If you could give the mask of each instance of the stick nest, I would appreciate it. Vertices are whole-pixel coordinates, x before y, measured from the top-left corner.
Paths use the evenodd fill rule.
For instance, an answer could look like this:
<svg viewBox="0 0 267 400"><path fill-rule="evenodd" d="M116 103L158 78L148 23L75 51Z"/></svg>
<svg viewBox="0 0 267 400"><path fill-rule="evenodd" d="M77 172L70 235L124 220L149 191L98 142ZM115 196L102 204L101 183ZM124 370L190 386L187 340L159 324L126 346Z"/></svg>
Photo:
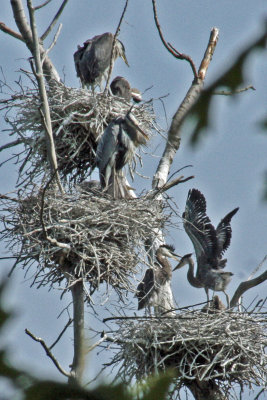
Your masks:
<svg viewBox="0 0 267 400"><path fill-rule="evenodd" d="M22 263L22 267L28 269L34 263L34 271L33 282L41 286L58 284L66 278L67 285L80 278L89 283L91 293L103 282L114 287L119 295L121 289L135 291L131 279L140 269L140 263L146 260L144 245L148 238L155 236L158 229L163 229L170 216L162 210L167 206L162 202L149 199L148 196L130 200L115 200L95 189L62 195L55 189L41 190L18 201L3 200L5 214L2 218L6 227L2 234L2 238L8 242L7 248L17 259L16 263Z"/></svg>
<svg viewBox="0 0 267 400"><path fill-rule="evenodd" d="M66 181L75 183L83 181L94 163L96 150L98 141L104 130L113 119L119 116L125 116L132 105L121 98L99 93L93 96L91 92L85 89L68 88L62 84L56 84L47 89L58 167L61 178ZM49 170L47 156L46 143L40 106L38 88L29 88L21 87L21 93L12 94L11 98L1 101L0 109L6 109L6 121L11 125L12 135L16 134L20 138L18 142L24 144L24 153L19 152L18 157L21 163L20 176L22 183L35 182L38 176L43 176L43 172ZM155 118L151 101L147 103L135 106L132 111L142 129L149 135L155 126Z"/></svg>
<svg viewBox="0 0 267 400"><path fill-rule="evenodd" d="M243 385L266 385L266 356L264 352L267 343L266 338L266 315L259 313L252 314L221 312L211 314L201 311L190 311L179 314L173 318L169 318L142 320L123 319L115 322L120 326L111 340L117 343L120 349L110 364L121 364L118 374L118 378L128 382L135 378L142 379L152 373L163 371L171 367L177 371L177 385L176 390L180 390L188 381L196 380L205 381L214 380L223 387L237 383L243 388Z"/></svg>

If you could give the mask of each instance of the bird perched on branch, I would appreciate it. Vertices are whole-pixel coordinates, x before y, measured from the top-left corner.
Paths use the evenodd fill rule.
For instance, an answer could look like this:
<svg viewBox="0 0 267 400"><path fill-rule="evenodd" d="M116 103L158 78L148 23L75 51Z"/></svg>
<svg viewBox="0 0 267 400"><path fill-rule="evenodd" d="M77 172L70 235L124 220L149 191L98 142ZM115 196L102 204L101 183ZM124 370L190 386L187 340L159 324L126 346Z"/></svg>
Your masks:
<svg viewBox="0 0 267 400"><path fill-rule="evenodd" d="M116 39L113 48L114 35L108 32L97 36L84 42L83 47L78 46L78 50L74 53L74 61L77 74L81 81L83 87L88 86L94 91L95 86L99 86L102 91L102 81L107 79L110 66L119 56L123 59L127 66L129 66L126 56L124 45L120 40ZM111 54L112 56L112 62L111 59Z"/></svg>
<svg viewBox="0 0 267 400"><path fill-rule="evenodd" d="M135 154L136 148L140 145L144 145L149 138L149 136L139 127L138 122L131 112L128 112L125 117L119 117L113 120L106 128L98 144L96 154L96 164L99 169L100 181L101 185L104 190L108 189L108 193L112 194L116 199L127 197L127 188L125 185L122 169L126 164L131 162Z"/></svg>
<svg viewBox="0 0 267 400"><path fill-rule="evenodd" d="M206 213L206 200L202 193L196 189L191 189L188 194L185 210L183 214L183 222L185 230L192 242L195 250L197 262L197 269L196 276L194 276L194 263L192 258L192 254L185 255L174 269L175 270L180 268L187 264L189 265L187 276L189 283L193 286L198 288L203 287L206 293L209 302L209 295L208 290L219 291L223 291L226 295L228 307L230 303L229 298L225 290L231 279L233 273L223 271L227 261L226 259L221 259L224 253L230 245L232 230L230 224L232 218L240 208L236 208L223 218L215 229Z"/></svg>
<svg viewBox="0 0 267 400"><path fill-rule="evenodd" d="M129 102L132 100L135 102L139 102L143 99L139 90L135 88L131 88L131 87L128 81L124 78L120 76L116 76L118 77L114 78L110 85L110 87L111 91L114 96L122 97L123 98Z"/></svg>
<svg viewBox="0 0 267 400"><path fill-rule="evenodd" d="M155 254L156 258L156 261L152 267L146 270L143 280L139 284L137 288L136 296L138 299L138 310L147 307L151 313L150 309L153 305L156 316L166 312L166 316L171 316L175 314L174 311L168 313L167 311L175 309L174 304L171 286L172 270L171 264L169 263L168 258L172 258L178 260L179 256L174 253L174 247L167 245L160 245Z"/></svg>

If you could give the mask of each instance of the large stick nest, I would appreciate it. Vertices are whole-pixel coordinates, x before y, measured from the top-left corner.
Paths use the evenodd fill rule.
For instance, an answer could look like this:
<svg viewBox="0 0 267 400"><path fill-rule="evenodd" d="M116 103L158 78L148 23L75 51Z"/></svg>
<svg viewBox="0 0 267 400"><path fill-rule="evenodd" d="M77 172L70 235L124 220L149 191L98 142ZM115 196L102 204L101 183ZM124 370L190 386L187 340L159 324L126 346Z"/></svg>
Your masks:
<svg viewBox="0 0 267 400"><path fill-rule="evenodd" d="M171 367L177 371L177 391L187 382L192 380L205 381L214 380L223 387L238 383L243 389L243 385L266 385L266 356L264 352L266 345L266 316L262 313L232 313L219 311L212 314L201 311L189 311L178 314L175 318L149 319L141 320L124 319L116 321L120 328L109 339L119 344L119 350L110 364L121 365L117 376L127 382L135 378L142 379L152 373L163 371Z"/></svg>
<svg viewBox="0 0 267 400"><path fill-rule="evenodd" d="M95 160L95 153L98 141L104 130L113 119L119 116L125 116L132 105L121 98L100 93L93 95L89 90L69 88L61 84L55 84L47 89L56 152L59 172L62 179L76 183L84 180ZM23 183L36 182L37 176L43 176L43 172L49 170L43 120L40 110L40 99L37 87L31 88L21 87L21 92L13 94L9 99L3 100L0 109L6 110L6 120L12 127L12 135L18 135L20 143L24 144L25 152L18 155L21 163L20 176ZM148 102L134 107L132 111L142 129L149 135L155 126L152 102Z"/></svg>
<svg viewBox="0 0 267 400"><path fill-rule="evenodd" d="M67 285L80 277L89 283L91 293L103 282L114 287L119 294L121 289L133 291L131 279L140 269L140 263L146 261L146 253L144 249L144 242L156 236L158 229L163 229L170 216L162 210L166 207L163 202L145 197L129 200L115 200L95 189L62 195L57 189L48 188L40 190L30 196L23 197L17 202L4 201L5 218L3 217L6 229L2 233L2 237L8 241L7 247L22 265L26 269L34 263L33 282L41 286L58 284L66 278Z"/></svg>

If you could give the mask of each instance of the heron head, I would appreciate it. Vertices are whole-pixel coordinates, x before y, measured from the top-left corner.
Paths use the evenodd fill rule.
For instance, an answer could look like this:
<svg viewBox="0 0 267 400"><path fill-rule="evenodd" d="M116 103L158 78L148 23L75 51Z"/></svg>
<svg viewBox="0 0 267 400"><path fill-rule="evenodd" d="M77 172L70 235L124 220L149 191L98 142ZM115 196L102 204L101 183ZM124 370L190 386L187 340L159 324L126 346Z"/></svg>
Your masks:
<svg viewBox="0 0 267 400"><path fill-rule="evenodd" d="M126 57L125 48L123 44L120 40L116 39L115 48L115 58L120 57L121 57L128 67L129 67L129 65L128 61Z"/></svg>
<svg viewBox="0 0 267 400"><path fill-rule="evenodd" d="M140 127L137 120L131 112L131 110L126 114L125 119L125 123L127 124L130 129L129 135L136 146L141 144L145 144L149 137Z"/></svg>
<svg viewBox="0 0 267 400"><path fill-rule="evenodd" d="M177 260L181 259L180 258L180 256L176 254L175 255L174 249L175 251L174 246L165 244L160 246L159 247L156 252L156 254L159 254L163 256Z"/></svg>
<svg viewBox="0 0 267 400"><path fill-rule="evenodd" d="M192 253L191 253L184 255L180 260L180 261L177 265L173 270L174 271L181 268L187 264L188 264L190 259L191 259L192 255Z"/></svg>

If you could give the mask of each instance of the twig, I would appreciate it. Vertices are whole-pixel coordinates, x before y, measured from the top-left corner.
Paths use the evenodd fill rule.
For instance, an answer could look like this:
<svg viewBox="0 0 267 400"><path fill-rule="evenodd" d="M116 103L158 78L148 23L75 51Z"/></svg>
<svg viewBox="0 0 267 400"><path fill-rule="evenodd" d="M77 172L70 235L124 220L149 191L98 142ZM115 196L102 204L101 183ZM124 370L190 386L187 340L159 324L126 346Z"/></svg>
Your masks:
<svg viewBox="0 0 267 400"><path fill-rule="evenodd" d="M104 333L100 340L98 341L91 346L86 350L86 353L89 353L90 352L98 346L104 341L107 339L107 335L108 334Z"/></svg>
<svg viewBox="0 0 267 400"><path fill-rule="evenodd" d="M8 148L16 146L24 142L21 138L16 140L15 140L11 142L1 146L0 148L0 152Z"/></svg>
<svg viewBox="0 0 267 400"><path fill-rule="evenodd" d="M64 191L59 178L57 163L57 158L55 149L51 119L50 112L45 84L43 70L41 60L41 55L40 51L39 42L35 20L34 11L32 4L32 0L27 0L27 4L29 12L31 28L32 32L33 44L33 52L35 63L36 73L36 77L38 84L39 91L42 105L40 110L43 121L44 126L46 135L47 150L50 163L51 171L51 175L55 174L57 184L62 194Z"/></svg>
<svg viewBox="0 0 267 400"><path fill-rule="evenodd" d="M52 1L53 0L46 0L46 1L38 6L35 6L34 9L36 11L44 7Z"/></svg>
<svg viewBox="0 0 267 400"><path fill-rule="evenodd" d="M19 202L21 201L14 198L9 197L9 196L2 194L0 194L0 199L12 201L17 203L21 203Z"/></svg>
<svg viewBox="0 0 267 400"><path fill-rule="evenodd" d="M263 259L259 264L252 272L248 278L247 281L251 280L251 279L260 269L264 264L267 259L267 255L265 255Z"/></svg>
<svg viewBox="0 0 267 400"><path fill-rule="evenodd" d="M213 95L221 95L228 96L241 93L250 89L252 90L256 90L253 85L249 85L249 86L231 91L227 91L223 90L219 91L215 91L214 90Z"/></svg>
<svg viewBox="0 0 267 400"><path fill-rule="evenodd" d="M54 17L52 21L46 30L41 36L40 38L42 41L46 38L53 28L57 22L66 5L68 1L69 0L64 0L61 5L58 11Z"/></svg>
<svg viewBox="0 0 267 400"><path fill-rule="evenodd" d="M168 42L169 43L166 42L162 33L158 18L156 6L156 0L152 0L154 17L155 22L162 42L167 50L176 58L182 60L186 60L190 65L192 69L194 76L195 79L199 78L198 77L198 76L195 65L193 61L190 56L187 55L179 52Z"/></svg>
<svg viewBox="0 0 267 400"><path fill-rule="evenodd" d="M52 349L59 341L67 329L71 324L73 321L72 317L71 319L70 317L67 323L57 338L54 342L49 348L49 350L53 350Z"/></svg>
<svg viewBox="0 0 267 400"><path fill-rule="evenodd" d="M59 26L54 37L52 42L48 49L46 50L46 54L48 54L52 49L55 45L56 43L60 33L63 25L61 24L59 24Z"/></svg>
<svg viewBox="0 0 267 400"><path fill-rule="evenodd" d="M41 344L45 351L47 356L50 358L60 373L69 378L70 378L71 374L65 371L61 366L46 344L42 338L38 338L27 329L25 329L25 333L31 337L32 339Z"/></svg>
<svg viewBox="0 0 267 400"><path fill-rule="evenodd" d="M108 77L106 83L105 89L104 90L104 94L108 93L107 92L110 79L113 67L113 62L114 64L113 57L114 49L117 36L118 36L120 28L122 22L128 5L128 1L130 0L126 0L124 8L122 13L115 33L113 39L111 54L110 64L108 73Z"/></svg>
<svg viewBox="0 0 267 400"><path fill-rule="evenodd" d="M213 54L217 44L219 34L219 30L215 27L211 30L209 42L203 58L200 65L198 72L198 77L203 81L204 81L207 71L207 70L212 59Z"/></svg>

